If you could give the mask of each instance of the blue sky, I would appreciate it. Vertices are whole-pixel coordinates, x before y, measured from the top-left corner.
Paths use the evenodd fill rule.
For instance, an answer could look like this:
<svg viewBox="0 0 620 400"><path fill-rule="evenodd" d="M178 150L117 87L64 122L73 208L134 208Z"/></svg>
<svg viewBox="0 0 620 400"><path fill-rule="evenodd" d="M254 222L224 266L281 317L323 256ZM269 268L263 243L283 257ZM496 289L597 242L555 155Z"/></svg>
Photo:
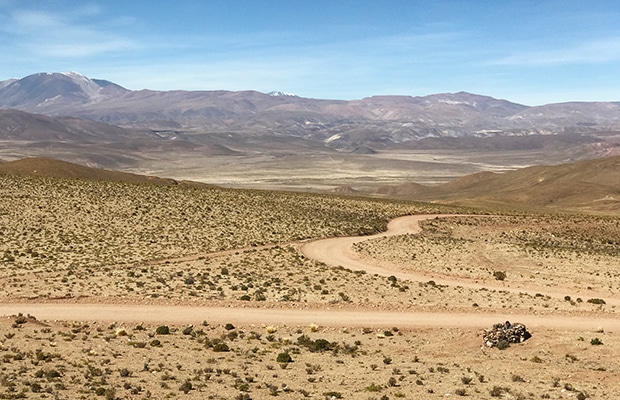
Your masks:
<svg viewBox="0 0 620 400"><path fill-rule="evenodd" d="M531 105L568 101L620 101L620 2L589 0L429 0L423 1L275 0L219 1L179 0L171 1L139 0L72 1L68 0L0 0L0 80L42 72L78 71L92 78L108 79L129 89L182 90L281 90L307 97L334 99L356 99L379 94L424 95L436 93L466 91Z"/></svg>

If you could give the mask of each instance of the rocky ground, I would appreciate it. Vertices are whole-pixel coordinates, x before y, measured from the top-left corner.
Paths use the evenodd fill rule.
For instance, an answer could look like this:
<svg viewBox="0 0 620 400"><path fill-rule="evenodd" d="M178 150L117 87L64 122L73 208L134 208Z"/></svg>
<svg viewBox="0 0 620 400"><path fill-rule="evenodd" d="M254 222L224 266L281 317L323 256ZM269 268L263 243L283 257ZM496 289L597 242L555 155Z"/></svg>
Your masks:
<svg viewBox="0 0 620 400"><path fill-rule="evenodd" d="M406 214L454 211L411 203L245 191L188 189L9 178L0 188L1 254L0 277L2 309L12 309L0 322L0 398L202 398L219 399L306 398L397 399L458 397L531 399L540 398L615 398L620 396L617 329L619 221L615 218L553 215L473 216L427 220L421 233L379 237L355 244L352 255L385 270L383 274L312 260L299 252L303 242L313 238L379 232L388 220ZM533 337L503 349L483 347L482 330L507 319L526 324ZM65 320L46 319L43 305L83 311ZM261 323L254 318L261 309L274 310L276 317ZM95 311L98 307L118 306L118 319ZM141 315L139 307L167 307L158 314ZM367 313L353 317L334 318L335 310ZM182 314L189 308L204 311L204 319ZM378 316L400 314L391 324ZM416 323L415 316L424 311L430 318ZM211 318L208 310L220 310Z"/></svg>

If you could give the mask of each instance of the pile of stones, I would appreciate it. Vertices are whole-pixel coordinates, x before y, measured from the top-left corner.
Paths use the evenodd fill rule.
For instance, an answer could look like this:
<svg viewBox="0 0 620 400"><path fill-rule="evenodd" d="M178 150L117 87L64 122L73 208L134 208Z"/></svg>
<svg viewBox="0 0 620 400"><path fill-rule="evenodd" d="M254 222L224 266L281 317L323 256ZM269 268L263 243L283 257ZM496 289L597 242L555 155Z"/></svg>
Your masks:
<svg viewBox="0 0 620 400"><path fill-rule="evenodd" d="M488 347L494 347L503 348L507 347L512 343L520 343L530 338L531 334L527 330L525 325L520 323L511 323L507 321L504 323L495 323L491 329L485 329L483 335L483 342Z"/></svg>

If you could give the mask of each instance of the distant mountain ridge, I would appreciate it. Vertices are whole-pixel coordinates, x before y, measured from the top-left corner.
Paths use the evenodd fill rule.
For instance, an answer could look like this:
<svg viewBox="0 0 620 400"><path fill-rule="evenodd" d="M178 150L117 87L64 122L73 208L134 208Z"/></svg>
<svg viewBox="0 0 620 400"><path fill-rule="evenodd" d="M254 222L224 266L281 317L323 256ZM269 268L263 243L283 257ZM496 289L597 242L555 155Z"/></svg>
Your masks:
<svg viewBox="0 0 620 400"><path fill-rule="evenodd" d="M362 147L376 148L395 145L427 138L545 135L620 130L620 102L566 103L532 107L490 97L463 92L437 94L426 96L374 96L357 100L327 100L303 98L284 92L261 93L254 91L161 91L145 90L133 91L106 80L89 78L79 73L41 73L0 82L0 109L14 109L51 116L69 116L128 127L138 127L147 129L206 130L211 133L237 132L244 135L265 136L271 135L296 137L323 143L332 148L343 150L351 150Z"/></svg>
<svg viewBox="0 0 620 400"><path fill-rule="evenodd" d="M130 140L140 138L145 134L98 122L68 117L58 117L54 118L39 114L32 114L15 110L0 110L0 140L9 140L22 141L26 140L37 141L45 141L49 140L68 141L73 140L80 142L110 140Z"/></svg>
<svg viewBox="0 0 620 400"><path fill-rule="evenodd" d="M112 98L119 93L127 90L118 85L102 80L92 80L77 72L67 73L41 73L28 76L24 78L0 82L1 93L0 95L2 108L13 108L31 112L38 108L42 111L49 110L82 104L87 104Z"/></svg>

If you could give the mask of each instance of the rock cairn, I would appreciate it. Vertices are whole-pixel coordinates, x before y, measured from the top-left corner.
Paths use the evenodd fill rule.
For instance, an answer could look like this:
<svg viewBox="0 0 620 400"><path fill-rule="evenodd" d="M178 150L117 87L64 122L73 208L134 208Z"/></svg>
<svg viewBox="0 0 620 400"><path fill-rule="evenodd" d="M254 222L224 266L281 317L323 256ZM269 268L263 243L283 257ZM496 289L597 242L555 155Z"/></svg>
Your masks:
<svg viewBox="0 0 620 400"><path fill-rule="evenodd" d="M491 329L485 329L483 335L483 342L488 347L496 347L503 348L508 347L509 344L514 343L520 343L531 337L531 335L527 330L525 325L520 323L511 323L507 321L504 323L495 323Z"/></svg>

